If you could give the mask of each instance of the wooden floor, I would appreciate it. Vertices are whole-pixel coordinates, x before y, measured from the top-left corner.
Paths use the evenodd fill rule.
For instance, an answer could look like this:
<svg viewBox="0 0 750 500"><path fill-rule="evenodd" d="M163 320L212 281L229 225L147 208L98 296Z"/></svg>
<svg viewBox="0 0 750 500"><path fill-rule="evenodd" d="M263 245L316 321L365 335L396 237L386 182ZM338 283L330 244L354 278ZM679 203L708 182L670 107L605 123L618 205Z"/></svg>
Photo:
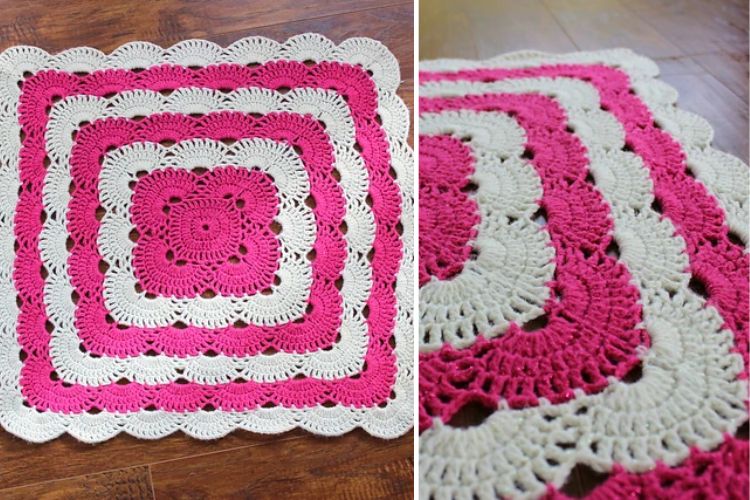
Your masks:
<svg viewBox="0 0 750 500"><path fill-rule="evenodd" d="M679 91L678 106L707 118L715 130L714 146L748 162L748 1L743 0L477 0L458 2L454 0L420 0L419 5L419 56L421 60L440 58L488 58L505 52L527 49L558 53L585 50L625 47L654 59L660 67L662 79ZM569 496L582 497L608 477L587 467L575 467L563 489ZM466 427L481 422L487 415L487 410L477 406L454 418L453 424Z"/></svg>
<svg viewBox="0 0 750 500"><path fill-rule="evenodd" d="M748 0L477 0L458 2L451 0L421 0L420 5L419 59L431 59L444 57L485 58L513 50L530 49L552 52L563 52L621 47L630 48L655 60L661 69L661 78L679 91L679 107L699 114L711 123L715 131L714 146L748 162Z"/></svg>
<svg viewBox="0 0 750 500"><path fill-rule="evenodd" d="M378 440L359 430L337 439L319 438L300 431L267 437L239 431L213 443L197 441L180 434L151 443L123 436L96 446L82 444L67 436L43 445L31 445L0 431L0 499L24 498L193 498L413 498L413 435L390 441ZM336 0L309 2L298 0L127 1L71 0L37 1L0 0L0 49L19 44L35 45L52 52L86 44L109 52L126 41L145 40L166 46L187 38L203 38L225 45L247 35L261 35L281 40L303 32L319 32L338 42L351 36L369 36L383 41L400 60L403 82L399 93L411 109L413 101L413 5L411 0Z"/></svg>

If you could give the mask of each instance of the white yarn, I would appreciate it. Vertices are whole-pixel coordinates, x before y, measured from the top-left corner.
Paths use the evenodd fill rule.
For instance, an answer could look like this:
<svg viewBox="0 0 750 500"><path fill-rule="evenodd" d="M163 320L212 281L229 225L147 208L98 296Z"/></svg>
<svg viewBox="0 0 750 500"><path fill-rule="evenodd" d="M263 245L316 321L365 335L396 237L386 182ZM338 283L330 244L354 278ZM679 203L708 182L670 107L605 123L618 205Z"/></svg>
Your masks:
<svg viewBox="0 0 750 500"><path fill-rule="evenodd" d="M547 284L552 278L554 269L554 249L551 245L548 233L532 220L542 194L540 176L521 158L526 140L524 132L512 118L498 113L463 111L422 114L420 118L420 135L449 135L466 139L475 159L475 171L470 180L478 186L475 196L481 216L478 233L471 245L478 250L476 259L466 261L462 271L448 280L432 279L420 288L420 352L439 349L445 341L459 348L473 344L479 331L489 338L504 333L511 322L525 322L544 314L543 306L549 295Z"/></svg>

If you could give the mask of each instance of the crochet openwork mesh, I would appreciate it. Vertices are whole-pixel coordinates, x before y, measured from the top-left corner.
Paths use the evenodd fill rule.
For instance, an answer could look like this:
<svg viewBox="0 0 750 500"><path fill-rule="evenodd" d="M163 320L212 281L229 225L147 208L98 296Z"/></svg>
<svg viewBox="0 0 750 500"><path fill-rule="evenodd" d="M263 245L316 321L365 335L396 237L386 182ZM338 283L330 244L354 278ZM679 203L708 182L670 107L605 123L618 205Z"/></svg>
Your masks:
<svg viewBox="0 0 750 500"><path fill-rule="evenodd" d="M711 148L712 129L702 118L674 107L677 92L655 78L659 70L653 62L624 49L557 55L521 51L485 61L439 60L422 63L420 78L419 342L420 492L426 498L554 497L578 463L611 475L592 495L598 497L691 498L695 497L744 498L748 488L748 442L733 435L747 419L748 329L748 167L742 161ZM453 425L456 416L477 403L491 412L483 421L472 427Z"/></svg>
<svg viewBox="0 0 750 500"><path fill-rule="evenodd" d="M338 435L358 426L379 437L396 437L411 428L413 408L412 370L413 160L408 144L409 111L395 93L399 82L399 63L380 42L355 37L337 45L320 35L304 34L280 43L261 37L245 38L226 48L201 40L184 41L166 50L145 42L129 43L107 55L90 48L75 48L53 56L34 47L14 47L0 54L0 175L4 180L0 189L0 424L27 441L43 442L66 432L86 442L103 441L121 432L152 439L180 430L199 438L217 438L237 428L270 434L301 426L317 434Z"/></svg>

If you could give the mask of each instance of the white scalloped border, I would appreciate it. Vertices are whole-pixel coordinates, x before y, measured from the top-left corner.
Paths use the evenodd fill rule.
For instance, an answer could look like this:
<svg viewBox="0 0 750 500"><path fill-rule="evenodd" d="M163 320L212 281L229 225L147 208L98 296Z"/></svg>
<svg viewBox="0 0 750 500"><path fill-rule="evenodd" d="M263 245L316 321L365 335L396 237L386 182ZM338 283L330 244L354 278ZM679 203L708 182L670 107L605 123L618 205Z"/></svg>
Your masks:
<svg viewBox="0 0 750 500"><path fill-rule="evenodd" d="M392 166L396 173L402 197L403 257L396 284L397 312L394 335L397 364L397 379L393 389L394 397L384 407L350 408L341 405L303 409L275 407L243 412L201 411L184 415L160 411L124 414L69 415L37 412L24 406L19 386L21 363L18 356L20 350L15 337L17 309L12 278L13 244L12 221L17 199L18 173L13 163L16 158L6 150L0 150L0 172L9 182L0 188L0 293L3 309L11 314L0 319L0 423L9 432L31 442L45 442L67 433L84 442L100 442L123 432L143 439L157 439L179 430L199 439L217 439L238 428L260 433L278 433L297 428L328 436L341 435L359 426L375 437L394 438L407 432L413 425L413 262L413 154L406 141L409 127L407 123L397 126L400 135L388 137ZM397 60L381 42L365 38L351 38L337 45L321 35L308 33L292 37L282 44L263 37L250 37L238 41L224 49L209 41L191 40L181 42L167 49L145 42L129 42L108 55L88 47L74 48L53 56L39 48L24 46L13 47L0 54L0 109L14 113L19 91L17 84L24 71L37 71L43 67L87 72L103 67L142 68L162 61L200 66L217 62L260 63L275 59L310 60L332 60L361 65L371 72L380 94L407 109L395 92L400 82L400 70ZM20 147L17 124L15 129L5 129L11 151ZM384 124L397 121L399 117L381 115Z"/></svg>
<svg viewBox="0 0 750 500"><path fill-rule="evenodd" d="M512 410L505 403L481 425L470 429L452 429L436 419L420 440L420 493L423 498L477 497L494 499L496 495L534 497L545 493L548 484L562 485L575 463L585 463L599 470L609 470L615 461L631 471L640 472L654 468L657 459L671 465L681 462L690 452L684 442L709 450L724 440L722 432L733 432L747 417L744 404L748 382L735 380L742 368L741 356L730 353L734 335L721 328L723 321L717 312L686 287L684 241L675 235L670 220L662 220L650 207L652 195L649 175L639 157L593 141L595 131L608 130L606 121L597 127L597 113L590 113L588 127L580 137L589 150L591 169L600 191L613 209L616 239L635 283L644 298L644 322L652 337L652 348L643 355L643 378L632 386L612 378L606 390L590 397L578 389L574 401L554 406L544 399L538 408ZM587 53L578 61L573 54L540 59L538 52L508 55L509 65L505 59L485 62L461 61L471 67L531 65L552 61L585 62L601 59L601 53ZM576 119L598 108L598 99L586 109L575 110L577 92L566 93L573 85L562 77L554 96L567 111L569 122L578 133L581 125ZM665 417L666 423L649 416L649 410L673 398L703 406L702 414L689 421L683 412ZM466 92L523 92L522 85L529 85L531 91L547 93L534 86L534 79L515 79L502 89L499 82L481 85L466 82ZM661 423L663 435L639 443L636 437L644 428L652 431ZM431 70L453 70L454 62L429 61L425 66ZM419 89L424 97L442 84L429 82ZM631 192L621 188L629 182L645 184ZM460 89L445 81L450 95L461 95ZM704 389L698 402L694 396L696 387ZM565 442L574 444L571 449L555 445ZM623 130L608 139L624 138ZM613 58L623 51L607 51ZM642 225L642 235L632 229ZM624 184L616 175L624 173ZM636 207L642 214L634 216ZM702 402L710 396L712 403ZM618 66L630 67L625 61ZM582 428L595 429L587 433Z"/></svg>

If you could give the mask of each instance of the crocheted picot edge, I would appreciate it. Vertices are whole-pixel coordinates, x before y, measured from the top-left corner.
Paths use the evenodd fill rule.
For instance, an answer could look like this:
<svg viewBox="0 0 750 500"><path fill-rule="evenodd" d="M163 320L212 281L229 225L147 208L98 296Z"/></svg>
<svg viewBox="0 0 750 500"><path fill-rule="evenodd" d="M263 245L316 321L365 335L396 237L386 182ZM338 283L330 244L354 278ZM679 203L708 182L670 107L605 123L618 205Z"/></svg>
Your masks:
<svg viewBox="0 0 750 500"><path fill-rule="evenodd" d="M179 431L198 439L217 439L239 429L266 434L282 433L297 428L321 435L337 437L359 427L375 437L390 439L403 435L413 427L413 384L413 152L408 144L409 118L407 112L383 117L393 168L400 179L403 255L396 282L397 309L394 332L397 375L393 390L396 396L383 407L356 408L339 405L301 409L279 407L258 409L247 412L199 412L180 414L156 411L145 414L85 414L75 417L62 414L39 413L24 406L19 386L19 374L14 368L18 363L20 349L15 338L15 317L0 316L0 354L4 359L0 366L0 424L7 431L30 442L46 442L67 433L81 441L93 443L107 440L122 432L143 439L157 439ZM338 44L317 33L304 33L282 42L259 36L243 38L224 48L208 40L192 39L164 48L149 42L132 42L124 44L108 54L92 47L76 47L54 55L34 46L19 46L8 48L0 54L0 69L5 85L12 87L26 72L42 69L56 69L68 72L87 72L111 68L140 68L166 63L197 67L226 63L259 64L275 60L314 62L334 61L361 66L368 71L378 90L378 99L388 103L388 109L408 109L396 92L401 81L399 63L387 47L377 40L361 37L347 39ZM0 255L0 282L5 310L17 312L12 279L13 257L13 211L16 199L17 179L8 173L13 180L0 195L0 234L4 248ZM10 111L17 102L0 84L0 104Z"/></svg>
<svg viewBox="0 0 750 500"><path fill-rule="evenodd" d="M543 399L539 407L514 411L502 400L496 411L479 425L465 429L453 428L434 417L432 427L420 435L420 494L422 498L456 498L472 495L476 498L517 497L536 497L556 493L555 488L562 486L576 463L585 463L600 471L616 471L620 479L623 474L648 473L656 467L661 473L670 466L680 466L689 457L698 456L723 444L725 437L730 444L739 442L730 434L748 419L747 405L748 383L741 378L743 361L736 353L730 353L734 338L716 310L693 297L684 297L680 305L692 311L711 335L703 341L713 345L714 356L704 354L704 363L711 364L719 354L725 358L721 371L725 391L743 410L733 408L722 424L723 433L713 429L706 435L691 435L691 445L634 460L629 454L626 441L622 450L585 452L591 438L584 443L565 443L567 439L580 440L575 431L579 416L596 409L596 404L587 405L587 398L593 402L617 392L618 380L612 379L610 388L592 398L577 388L573 401L557 406ZM420 72L441 72L494 68L512 69L554 64L603 64L623 71L630 80L633 91L648 107L659 127L678 140L691 170L723 210L726 224L745 246L744 255L748 254L748 211L750 204L748 193L749 168L740 159L712 148L713 128L705 119L691 112L676 108L677 90L656 78L659 73L656 63L625 48L599 51L553 54L536 51L513 52L485 60L442 59L420 62ZM644 369L660 370L658 357L675 357L669 336L678 341L676 326L658 320L648 326L659 334L649 352L641 352ZM519 454L523 449L545 448L533 461ZM439 348L440 344L422 345L423 336L420 331L420 351L427 352ZM545 445L543 435L556 429L557 436ZM502 473L493 466L504 463ZM430 97L430 92L420 91L420 95ZM679 243L682 237L672 236ZM563 442L559 450L556 441ZM422 83L421 90L430 85Z"/></svg>

